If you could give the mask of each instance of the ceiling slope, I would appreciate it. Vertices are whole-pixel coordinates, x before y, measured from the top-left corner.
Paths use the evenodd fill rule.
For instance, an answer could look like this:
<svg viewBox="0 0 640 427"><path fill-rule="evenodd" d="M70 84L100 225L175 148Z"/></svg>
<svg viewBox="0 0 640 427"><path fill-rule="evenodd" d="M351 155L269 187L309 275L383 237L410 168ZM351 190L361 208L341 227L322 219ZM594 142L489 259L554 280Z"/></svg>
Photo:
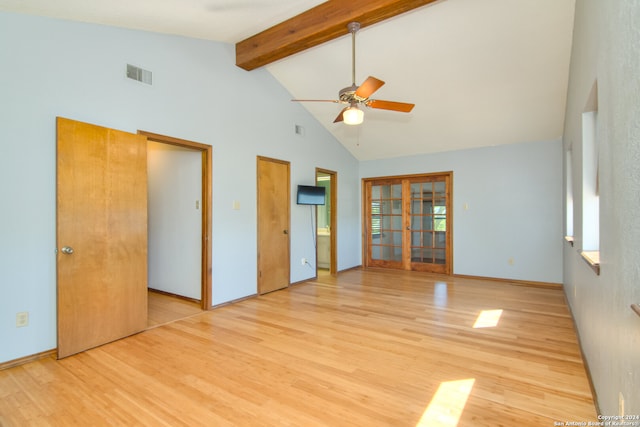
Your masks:
<svg viewBox="0 0 640 427"><path fill-rule="evenodd" d="M568 78L575 0L440 0L405 12L358 31L355 83L360 84L370 75L387 82L376 94L376 98L415 103L415 108L408 114L366 108L364 124L353 126L333 122L341 107L331 103L302 103L303 107L358 159L368 160L561 138L562 133ZM313 0L0 0L0 10L103 24L219 41L234 44L320 6L332 8L338 3L354 6L354 11L385 0L320 1ZM347 34L346 22L357 18L344 15L344 24L336 24L345 35L309 48L306 42L287 48L301 51L264 66L295 99L336 99L339 90L351 84L351 39Z"/></svg>

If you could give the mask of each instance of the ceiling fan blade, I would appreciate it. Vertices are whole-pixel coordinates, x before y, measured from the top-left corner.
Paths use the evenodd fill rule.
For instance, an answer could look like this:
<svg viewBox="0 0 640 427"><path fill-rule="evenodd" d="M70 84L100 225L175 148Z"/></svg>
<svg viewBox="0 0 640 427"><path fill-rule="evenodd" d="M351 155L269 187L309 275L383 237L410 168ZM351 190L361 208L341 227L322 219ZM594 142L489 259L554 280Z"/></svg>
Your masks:
<svg viewBox="0 0 640 427"><path fill-rule="evenodd" d="M336 123L341 122L344 120L343 115L343 113L350 107L348 106L341 110L339 114L336 118L333 123Z"/></svg>
<svg viewBox="0 0 640 427"><path fill-rule="evenodd" d="M372 108L379 109L389 110L408 113L412 110L415 104L381 100L370 100L366 102L367 106Z"/></svg>
<svg viewBox="0 0 640 427"><path fill-rule="evenodd" d="M325 102L338 103L341 101L335 100L327 100L309 99L293 99L290 101L297 102Z"/></svg>
<svg viewBox="0 0 640 427"><path fill-rule="evenodd" d="M358 88L355 93L356 96L360 98L365 99L369 97L382 86L386 83L370 75Z"/></svg>

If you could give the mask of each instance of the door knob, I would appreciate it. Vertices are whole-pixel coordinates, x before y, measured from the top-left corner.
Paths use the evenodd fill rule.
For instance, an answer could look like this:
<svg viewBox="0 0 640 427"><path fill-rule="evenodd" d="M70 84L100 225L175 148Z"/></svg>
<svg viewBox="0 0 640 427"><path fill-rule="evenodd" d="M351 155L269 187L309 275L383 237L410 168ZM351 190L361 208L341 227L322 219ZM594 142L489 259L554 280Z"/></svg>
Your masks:
<svg viewBox="0 0 640 427"><path fill-rule="evenodd" d="M66 246L61 249L61 253L69 255L73 254L74 251L72 247Z"/></svg>

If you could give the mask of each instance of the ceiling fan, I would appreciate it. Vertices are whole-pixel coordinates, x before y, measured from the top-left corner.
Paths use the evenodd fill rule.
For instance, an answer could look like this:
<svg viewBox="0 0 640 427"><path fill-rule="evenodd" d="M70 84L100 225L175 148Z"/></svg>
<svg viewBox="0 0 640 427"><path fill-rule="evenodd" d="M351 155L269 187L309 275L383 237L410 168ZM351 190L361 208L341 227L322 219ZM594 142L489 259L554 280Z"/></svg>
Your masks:
<svg viewBox="0 0 640 427"><path fill-rule="evenodd" d="M356 33L360 28L360 23L356 22L350 22L347 27L352 36L352 85L341 89L337 100L324 100L294 99L291 101L302 102L329 102L347 104L340 112L333 123L341 122L352 125L362 124L365 112L358 105L363 105L371 108L403 112L407 113L412 110L415 104L381 100L369 99L372 94L385 84L385 82L374 77L370 76L358 87L355 83L355 37Z"/></svg>

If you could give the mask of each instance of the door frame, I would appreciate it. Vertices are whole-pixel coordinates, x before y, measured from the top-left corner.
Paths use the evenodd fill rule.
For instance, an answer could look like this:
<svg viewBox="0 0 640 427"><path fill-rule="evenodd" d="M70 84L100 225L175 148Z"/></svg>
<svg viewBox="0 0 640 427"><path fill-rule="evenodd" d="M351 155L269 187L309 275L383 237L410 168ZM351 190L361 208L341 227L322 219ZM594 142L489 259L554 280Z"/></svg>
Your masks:
<svg viewBox="0 0 640 427"><path fill-rule="evenodd" d="M212 244L211 240L212 224L212 146L196 142L163 135L141 130L138 130L138 134L146 136L148 140L194 150L200 151L202 158L202 226L201 249L201 307L204 311L213 309L212 302Z"/></svg>
<svg viewBox="0 0 640 427"><path fill-rule="evenodd" d="M363 228L362 231L362 257L364 268L370 267L369 263L369 232L370 228L367 202L368 198L367 189L367 183L375 181L394 180L406 180L435 177L436 176L447 176L449 181L449 185L447 189L447 235L446 259L447 257L446 269L443 274L452 275L454 262L453 255L453 222L454 218L453 214L453 171L444 171L440 172L387 176L366 178L362 178L361 185L362 219ZM403 269L411 269L410 262L408 266L403 263ZM410 245L406 245L403 236L403 251ZM402 224L404 229L406 224Z"/></svg>
<svg viewBox="0 0 640 427"><path fill-rule="evenodd" d="M337 235L338 231L337 214L337 172L330 170L316 167L315 176L317 186L317 178L319 173L330 175L330 204L331 208L330 213L330 221L331 225L330 230L330 274L333 276L337 275ZM316 278L318 274L318 261L317 250L318 244L316 235L316 259L315 263L316 269ZM316 208L316 227L315 231L317 234L317 205Z"/></svg>

